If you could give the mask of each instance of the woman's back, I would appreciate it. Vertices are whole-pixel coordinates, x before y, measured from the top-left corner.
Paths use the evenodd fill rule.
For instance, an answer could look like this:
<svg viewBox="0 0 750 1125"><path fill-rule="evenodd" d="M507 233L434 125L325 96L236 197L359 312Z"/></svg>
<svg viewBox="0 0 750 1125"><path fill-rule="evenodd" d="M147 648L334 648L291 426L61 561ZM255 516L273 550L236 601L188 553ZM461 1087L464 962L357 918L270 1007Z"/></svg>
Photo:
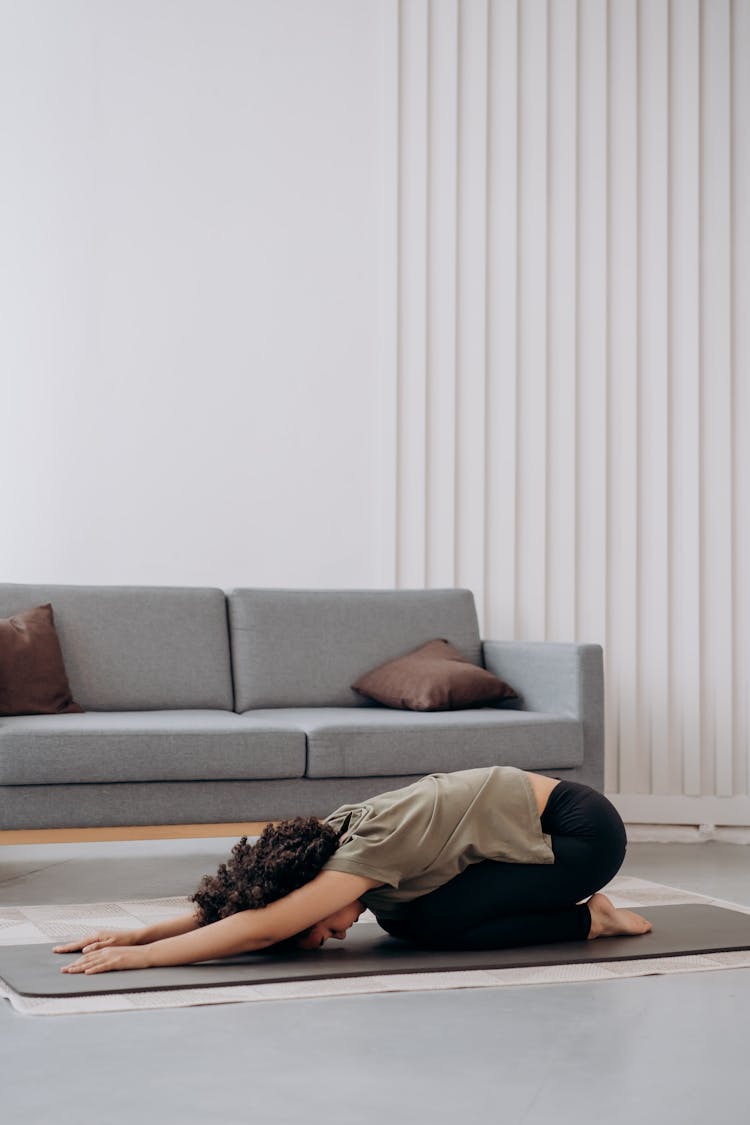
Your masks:
<svg viewBox="0 0 750 1125"><path fill-rule="evenodd" d="M322 868L375 878L383 884L362 896L362 901L381 918L402 917L404 904L443 885L471 864L487 859L516 863L550 864L555 861L549 837L542 832L536 796L528 773L515 767L493 766L446 773L432 773L402 788L382 793L357 803L340 806L324 820L341 835L338 849Z"/></svg>

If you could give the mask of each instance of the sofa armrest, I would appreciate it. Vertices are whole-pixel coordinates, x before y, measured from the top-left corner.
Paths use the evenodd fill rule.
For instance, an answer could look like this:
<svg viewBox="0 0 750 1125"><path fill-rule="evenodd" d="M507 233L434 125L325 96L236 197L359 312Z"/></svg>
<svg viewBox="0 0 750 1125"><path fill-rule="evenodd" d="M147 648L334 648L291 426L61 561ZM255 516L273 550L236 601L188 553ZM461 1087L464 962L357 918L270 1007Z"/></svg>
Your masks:
<svg viewBox="0 0 750 1125"><path fill-rule="evenodd" d="M514 641L483 641L483 657L486 668L507 682L520 694L525 710L577 718L583 725L584 763L581 779L596 788L602 789L604 777L604 709L603 654L601 645Z"/></svg>

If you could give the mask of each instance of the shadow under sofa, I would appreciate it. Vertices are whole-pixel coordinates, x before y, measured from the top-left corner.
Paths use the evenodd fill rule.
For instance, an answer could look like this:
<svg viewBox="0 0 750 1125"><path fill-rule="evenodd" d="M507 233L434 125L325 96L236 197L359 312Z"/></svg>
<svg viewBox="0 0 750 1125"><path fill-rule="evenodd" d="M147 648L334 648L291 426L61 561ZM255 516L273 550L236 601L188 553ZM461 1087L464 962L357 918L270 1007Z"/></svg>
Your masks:
<svg viewBox="0 0 750 1125"><path fill-rule="evenodd" d="M325 815L339 805L410 784L425 774L493 765L511 765L603 787L603 653L599 645L481 640L473 596L468 590L339 590L238 589L0 584L0 618L50 602L74 701L85 709L81 714L0 717L0 831L266 821L297 815ZM362 673L438 637L447 639L464 657L505 679L521 697L517 706L431 712L393 710L363 699L349 687Z"/></svg>

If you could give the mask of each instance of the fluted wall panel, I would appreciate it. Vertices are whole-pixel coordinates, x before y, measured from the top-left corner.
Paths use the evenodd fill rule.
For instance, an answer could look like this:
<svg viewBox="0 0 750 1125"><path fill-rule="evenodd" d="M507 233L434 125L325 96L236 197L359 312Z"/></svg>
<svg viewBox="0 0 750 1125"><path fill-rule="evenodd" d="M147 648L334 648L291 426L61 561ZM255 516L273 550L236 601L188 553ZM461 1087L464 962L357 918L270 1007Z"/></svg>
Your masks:
<svg viewBox="0 0 750 1125"><path fill-rule="evenodd" d="M395 64L386 82L384 125L385 184L383 465L394 452L395 469L384 485L384 580L407 585L463 585L474 589L485 636L600 642L606 662L606 787L629 819L750 824L748 721L750 513L750 280L750 0L395 0L384 8L384 56Z"/></svg>
<svg viewBox="0 0 750 1125"><path fill-rule="evenodd" d="M486 474L485 485L485 569L483 594L487 621L492 615L493 627L498 636L513 636L516 628L515 613L518 579L516 550L518 510L517 418L518 402L518 118L518 12L515 0L493 0L488 9L488 61L487 174L489 187L487 217L487 354L486 358L487 390L485 425ZM503 520L493 516L502 510ZM505 592L503 597L496 596L499 589Z"/></svg>
<svg viewBox="0 0 750 1125"><path fill-rule="evenodd" d="M459 115L459 19L458 0L447 0L432 6L429 31L430 84L429 151L429 181L428 356L429 386L427 399L428 463L426 570L426 584L435 587L454 586L456 570L456 489L457 319Z"/></svg>
<svg viewBox="0 0 750 1125"><path fill-rule="evenodd" d="M731 151L732 155L732 260L731 264L733 411L732 448L733 457L734 509L737 514L734 542L733 574L734 608L735 612L733 705L736 791L750 792L750 521L747 514L750 510L750 325L750 247L750 160L750 67L747 60L750 47L750 3L734 5L732 13L730 73L732 77L731 105L732 111Z"/></svg>

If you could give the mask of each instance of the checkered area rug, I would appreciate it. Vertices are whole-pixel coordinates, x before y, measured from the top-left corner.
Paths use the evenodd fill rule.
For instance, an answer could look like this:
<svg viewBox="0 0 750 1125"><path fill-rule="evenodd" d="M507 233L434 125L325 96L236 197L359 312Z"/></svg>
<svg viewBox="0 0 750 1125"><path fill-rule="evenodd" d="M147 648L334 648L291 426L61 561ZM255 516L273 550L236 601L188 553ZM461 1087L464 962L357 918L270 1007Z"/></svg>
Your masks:
<svg viewBox="0 0 750 1125"><path fill-rule="evenodd" d="M16 1011L27 1015L60 1015L182 1007L212 1004L239 1003L395 992L597 981L667 973L707 971L750 966L750 949L717 953L619 961L596 964L576 964L505 969L395 974L208 988L68 997L27 997L17 994L0 979L0 997L5 997ZM128 929L173 917L190 909L187 898L167 898L152 900L72 905L8 907L0 908L0 946L73 941L101 928ZM617 906L634 909L681 903L702 903L750 914L750 907L628 876L617 876L603 889ZM375 920L369 911L364 913L355 925Z"/></svg>

